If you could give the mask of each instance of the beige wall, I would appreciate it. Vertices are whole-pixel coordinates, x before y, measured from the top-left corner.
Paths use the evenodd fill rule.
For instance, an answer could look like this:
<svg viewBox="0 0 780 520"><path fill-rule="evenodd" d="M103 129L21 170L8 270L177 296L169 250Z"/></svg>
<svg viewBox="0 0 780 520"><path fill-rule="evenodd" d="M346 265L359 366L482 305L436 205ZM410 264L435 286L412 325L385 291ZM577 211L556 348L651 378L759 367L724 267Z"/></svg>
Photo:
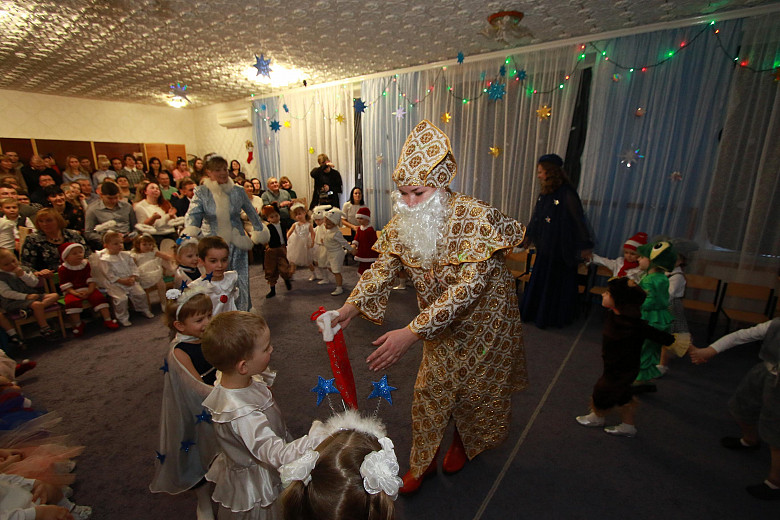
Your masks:
<svg viewBox="0 0 780 520"><path fill-rule="evenodd" d="M179 109L138 104L95 100L28 93L0 89L0 137L120 142L185 144L187 153L201 156L213 152L221 153L228 161L235 159L240 161L245 172L250 176L257 176L257 159L247 166L246 140L254 140L252 127L229 129L217 125L217 116L219 112L248 106L248 100L213 105L195 109Z"/></svg>

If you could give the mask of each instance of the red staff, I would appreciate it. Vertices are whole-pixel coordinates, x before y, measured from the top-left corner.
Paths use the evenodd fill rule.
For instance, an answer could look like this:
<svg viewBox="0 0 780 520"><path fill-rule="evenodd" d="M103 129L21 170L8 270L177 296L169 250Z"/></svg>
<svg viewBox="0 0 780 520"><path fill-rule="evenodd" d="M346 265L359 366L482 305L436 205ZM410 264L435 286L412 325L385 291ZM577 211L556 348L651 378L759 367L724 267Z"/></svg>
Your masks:
<svg viewBox="0 0 780 520"><path fill-rule="evenodd" d="M321 307L311 315L311 320L316 321L323 335L323 339L326 343L336 387L339 391L345 404L354 410L358 410L355 382L347 352L346 345L340 325L331 326L332 319L338 315L338 311L326 311L324 307Z"/></svg>

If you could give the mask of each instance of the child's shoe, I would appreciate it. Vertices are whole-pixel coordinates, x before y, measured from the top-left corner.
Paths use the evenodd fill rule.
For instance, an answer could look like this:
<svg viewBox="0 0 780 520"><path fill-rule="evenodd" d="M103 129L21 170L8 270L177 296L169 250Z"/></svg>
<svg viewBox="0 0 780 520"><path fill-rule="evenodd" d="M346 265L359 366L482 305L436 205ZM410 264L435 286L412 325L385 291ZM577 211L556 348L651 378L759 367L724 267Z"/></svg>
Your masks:
<svg viewBox="0 0 780 520"><path fill-rule="evenodd" d="M151 311L151 310L146 309L148 310L143 311L142 313L146 318L151 319L155 317L155 316Z"/></svg>
<svg viewBox="0 0 780 520"><path fill-rule="evenodd" d="M330 293L331 295L336 296L342 294L344 291L342 286L337 286L335 290Z"/></svg>
<svg viewBox="0 0 780 520"><path fill-rule="evenodd" d="M110 319L108 320L104 320L103 324L105 328L114 330L119 328L119 325L116 319Z"/></svg>
<svg viewBox="0 0 780 520"><path fill-rule="evenodd" d="M57 332L51 328L49 328L51 327L41 328L40 333L43 338L48 341L53 341L57 339Z"/></svg>
<svg viewBox="0 0 780 520"><path fill-rule="evenodd" d="M14 377L18 377L27 372L35 368L38 364L34 361L30 361L29 359L26 359L16 365L15 370Z"/></svg>
<svg viewBox="0 0 780 520"><path fill-rule="evenodd" d="M129 319L122 319L124 320L119 320L119 322L122 326L126 327L130 327L132 324Z"/></svg>
<svg viewBox="0 0 780 520"><path fill-rule="evenodd" d="M83 321L82 321L71 329L74 337L80 337L84 334L85 325Z"/></svg>
<svg viewBox="0 0 780 520"><path fill-rule="evenodd" d="M656 365L656 367L660 373L660 375L659 377L665 376L669 371L669 367L664 365L658 364L660 365Z"/></svg>
<svg viewBox="0 0 780 520"><path fill-rule="evenodd" d="M635 426L624 423L621 424L604 428L604 431L609 434L617 436L632 437L636 437L637 430Z"/></svg>
<svg viewBox="0 0 780 520"><path fill-rule="evenodd" d="M316 277L314 273L312 271L312 273L308 279L308 281L311 281L309 282L316 280Z"/></svg>
<svg viewBox="0 0 780 520"><path fill-rule="evenodd" d="M276 293L275 288L275 286L271 286L269 291L266 295L267 300L269 298L275 297Z"/></svg>
<svg viewBox="0 0 780 520"><path fill-rule="evenodd" d="M74 520L85 520L89 519L92 515L92 509L90 506L78 505L74 505L70 512Z"/></svg>
<svg viewBox="0 0 780 520"><path fill-rule="evenodd" d="M322 279L317 282L319 286L320 285L325 285L329 283L330 282L326 279Z"/></svg>
<svg viewBox="0 0 780 520"><path fill-rule="evenodd" d="M577 422L582 425L588 427L600 427L604 425L605 421L604 417L598 417L595 413L591 412L587 415L581 416L576 417Z"/></svg>

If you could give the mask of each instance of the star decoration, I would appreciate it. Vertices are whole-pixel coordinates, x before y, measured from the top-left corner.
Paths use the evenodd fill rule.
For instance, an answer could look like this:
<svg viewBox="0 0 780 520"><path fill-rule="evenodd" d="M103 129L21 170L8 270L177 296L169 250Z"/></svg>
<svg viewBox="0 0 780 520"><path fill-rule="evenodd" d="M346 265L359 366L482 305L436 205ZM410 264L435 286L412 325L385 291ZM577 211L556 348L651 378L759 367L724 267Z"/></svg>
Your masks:
<svg viewBox="0 0 780 520"><path fill-rule="evenodd" d="M264 56L261 52L261 57L257 57L255 54L256 62L253 66L258 70L256 76L263 75L270 78L270 73L273 71L270 69L270 65L271 59L264 60Z"/></svg>
<svg viewBox="0 0 780 520"><path fill-rule="evenodd" d="M204 276L204 281L208 281L211 282L213 277L213 272L210 272Z"/></svg>
<svg viewBox="0 0 780 520"><path fill-rule="evenodd" d="M187 283L186 280L182 280L182 282L179 290L183 292L187 287Z"/></svg>
<svg viewBox="0 0 780 520"><path fill-rule="evenodd" d="M356 98L354 102L353 106L356 113L364 113L367 106L360 98Z"/></svg>
<svg viewBox="0 0 780 520"><path fill-rule="evenodd" d="M281 125L277 120L273 120L269 125L272 131L277 132L281 129Z"/></svg>
<svg viewBox="0 0 780 520"><path fill-rule="evenodd" d="M345 118L341 113L337 114L335 118L336 122L340 123L344 123L345 119Z"/></svg>
<svg viewBox="0 0 780 520"><path fill-rule="evenodd" d="M681 182L683 179L682 173L678 171L674 171L670 176L671 181L674 182Z"/></svg>
<svg viewBox="0 0 780 520"><path fill-rule="evenodd" d="M526 79L527 75L527 73L524 69L520 69L517 74L517 78L522 81Z"/></svg>
<svg viewBox="0 0 780 520"><path fill-rule="evenodd" d="M181 445L180 450L186 452L184 453L189 453L190 450L193 445L195 445L195 442L187 440L180 442Z"/></svg>
<svg viewBox="0 0 780 520"><path fill-rule="evenodd" d="M621 158L620 164L628 168L632 168L637 164L639 160L645 157L645 156L641 154L639 148L633 149L633 148L623 152L619 157Z"/></svg>
<svg viewBox="0 0 780 520"><path fill-rule="evenodd" d="M402 107L398 107L398 108L395 112L391 113L399 120L404 118L406 114L406 110Z"/></svg>
<svg viewBox="0 0 780 520"><path fill-rule="evenodd" d="M463 64L465 56L464 56L463 52L458 52L457 56L457 60L458 64Z"/></svg>
<svg viewBox="0 0 780 520"><path fill-rule="evenodd" d="M499 70L499 73L501 77L504 77L506 74L506 67L502 64Z"/></svg>
<svg viewBox="0 0 780 520"><path fill-rule="evenodd" d="M317 393L317 406L319 406L327 394L335 393L340 394L339 390L335 388L334 384L335 378L327 380L320 376L318 376L318 384L310 390Z"/></svg>
<svg viewBox="0 0 780 520"><path fill-rule="evenodd" d="M196 424L202 422L211 424L212 422L212 417L205 408L204 408L201 413L201 414L195 416L197 419Z"/></svg>
<svg viewBox="0 0 780 520"><path fill-rule="evenodd" d="M540 108L536 110L537 116L540 120L545 120L550 118L551 116L551 109L548 105L544 105L540 107Z"/></svg>
<svg viewBox="0 0 780 520"><path fill-rule="evenodd" d="M443 122L446 124L450 122L452 118L451 114L448 112L446 112L442 114L440 118L442 122Z"/></svg>
<svg viewBox="0 0 780 520"><path fill-rule="evenodd" d="M556 204L556 206L560 204L560 201L558 199L554 199L553 202L555 206Z"/></svg>
<svg viewBox="0 0 780 520"><path fill-rule="evenodd" d="M169 371L169 366L167 360L168 359L164 359L164 362L162 366L158 368L165 374Z"/></svg>
<svg viewBox="0 0 780 520"><path fill-rule="evenodd" d="M285 121L283 124L284 127L286 128L290 128L291 126L291 125L290 121Z"/></svg>
<svg viewBox="0 0 780 520"><path fill-rule="evenodd" d="M309 147L308 151L310 155L315 153L315 151L314 147Z"/></svg>
<svg viewBox="0 0 780 520"><path fill-rule="evenodd" d="M373 388L372 392L368 397L368 399L375 398L385 398L392 406L392 397L391 392L398 389L389 385L387 380L387 376L386 374L382 376L379 382L372 382Z"/></svg>
<svg viewBox="0 0 780 520"><path fill-rule="evenodd" d="M156 456L156 457L160 462L160 464L163 464L165 460L166 456L165 454L161 454L161 453L155 450Z"/></svg>
<svg viewBox="0 0 780 520"><path fill-rule="evenodd" d="M550 217L546 217L545 220L548 223L552 222L551 221Z"/></svg>
<svg viewBox="0 0 780 520"><path fill-rule="evenodd" d="M489 154L496 158L499 156L502 150L498 147L490 147L489 150Z"/></svg>
<svg viewBox="0 0 780 520"><path fill-rule="evenodd" d="M289 113L289 109L287 105L285 104L283 104L283 108L286 113Z"/></svg>
<svg viewBox="0 0 780 520"><path fill-rule="evenodd" d="M181 85L178 81L175 85L173 84L170 85L170 94L172 98L178 98L182 99L188 103L191 102L190 101L186 94L187 85Z"/></svg>
<svg viewBox="0 0 780 520"><path fill-rule="evenodd" d="M488 89L488 95L491 100L502 100L506 92L506 88L504 84L499 82L493 82Z"/></svg>

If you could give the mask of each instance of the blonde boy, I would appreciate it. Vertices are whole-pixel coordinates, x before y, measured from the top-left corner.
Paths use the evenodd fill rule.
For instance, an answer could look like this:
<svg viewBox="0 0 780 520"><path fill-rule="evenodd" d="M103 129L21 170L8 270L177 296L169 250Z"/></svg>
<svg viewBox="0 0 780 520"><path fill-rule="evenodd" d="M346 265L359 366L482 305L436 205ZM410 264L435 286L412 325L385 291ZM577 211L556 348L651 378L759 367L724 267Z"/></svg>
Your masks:
<svg viewBox="0 0 780 520"><path fill-rule="evenodd" d="M37 289L38 279L36 275L22 268L13 252L6 248L0 248L0 307L5 314L20 314L26 317L31 311L40 327L40 334L47 340L54 340L57 335L55 331L49 327L45 317L46 308L56 303L59 297L58 293L42 293Z"/></svg>
<svg viewBox="0 0 780 520"><path fill-rule="evenodd" d="M102 281L107 294L111 297L117 320L124 326L130 326L128 304L128 299L132 302L134 309L148 318L153 318L154 314L150 311L146 293L138 282L139 275L138 268L129 252L124 251L123 235L114 231L109 231L103 237L103 243L105 248L97 253Z"/></svg>
<svg viewBox="0 0 780 520"><path fill-rule="evenodd" d="M19 218L19 204L17 200L13 198L0 199L0 209L4 215L0 220L0 247L11 249L19 250L19 237L18 226L24 226L33 229L34 225L30 219L26 217Z"/></svg>

